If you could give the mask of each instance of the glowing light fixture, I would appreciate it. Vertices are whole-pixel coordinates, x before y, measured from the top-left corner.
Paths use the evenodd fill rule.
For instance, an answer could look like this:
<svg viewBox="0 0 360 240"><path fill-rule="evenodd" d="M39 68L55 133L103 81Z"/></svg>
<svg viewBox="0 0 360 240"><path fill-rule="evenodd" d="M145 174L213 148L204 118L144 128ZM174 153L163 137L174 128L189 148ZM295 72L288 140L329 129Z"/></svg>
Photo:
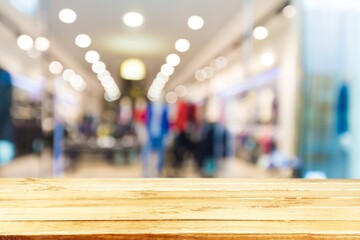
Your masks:
<svg viewBox="0 0 360 240"><path fill-rule="evenodd" d="M176 54L169 54L166 59L167 64L169 64L169 65L174 67L179 65L180 63L180 57Z"/></svg>
<svg viewBox="0 0 360 240"><path fill-rule="evenodd" d="M105 71L106 70L106 66L102 61L98 61L92 64L92 68L93 72L97 73L97 74Z"/></svg>
<svg viewBox="0 0 360 240"><path fill-rule="evenodd" d="M75 73L72 69L68 69L64 70L64 71L62 75L64 80L66 81L70 81L71 77L76 74Z"/></svg>
<svg viewBox="0 0 360 240"><path fill-rule="evenodd" d="M206 78L206 71L202 69L200 69L196 71L195 74L195 79L199 81L204 81Z"/></svg>
<svg viewBox="0 0 360 240"><path fill-rule="evenodd" d="M26 51L32 49L33 45L33 39L29 36L24 34L20 36L19 36L17 40L18 47L21 49Z"/></svg>
<svg viewBox="0 0 360 240"><path fill-rule="evenodd" d="M177 96L182 97L186 96L188 92L187 88L185 86L181 85L177 86L175 89L175 93L176 91Z"/></svg>
<svg viewBox="0 0 360 240"><path fill-rule="evenodd" d="M131 58L127 59L121 64L120 69L120 74L123 79L130 80L141 80L145 79L146 75L146 68L145 63L140 59L134 58Z"/></svg>
<svg viewBox="0 0 360 240"><path fill-rule="evenodd" d="M75 22L77 17L76 13L71 9L62 9L59 13L59 15L58 16L61 21L68 24Z"/></svg>
<svg viewBox="0 0 360 240"><path fill-rule="evenodd" d="M259 26L254 29L253 34L254 38L258 40L263 40L267 38L268 36L268 31L265 27L261 26Z"/></svg>
<svg viewBox="0 0 360 240"><path fill-rule="evenodd" d="M112 102L119 99L121 95L120 91L117 89L113 91L106 91L104 95L104 99L109 102Z"/></svg>
<svg viewBox="0 0 360 240"><path fill-rule="evenodd" d="M153 80L154 85L155 83L159 83L165 85L167 82L167 80L163 78L158 77Z"/></svg>
<svg viewBox="0 0 360 240"><path fill-rule="evenodd" d="M175 46L176 50L180 52L185 52L189 50L190 46L190 44L188 40L184 39L180 39L176 41Z"/></svg>
<svg viewBox="0 0 360 240"><path fill-rule="evenodd" d="M226 67L228 63L228 62L227 58L223 56L219 56L219 57L213 60L210 65L216 70L218 70Z"/></svg>
<svg viewBox="0 0 360 240"><path fill-rule="evenodd" d="M88 35L84 34L80 34L76 37L75 41L76 45L81 48L85 48L89 47L91 43L91 39Z"/></svg>
<svg viewBox="0 0 360 240"><path fill-rule="evenodd" d="M167 102L171 104L176 103L176 102L178 98L176 93L174 92L171 92L167 93L165 97Z"/></svg>
<svg viewBox="0 0 360 240"><path fill-rule="evenodd" d="M188 24L189 28L194 30L198 30L202 28L204 24L204 19L199 16L191 16L188 20Z"/></svg>
<svg viewBox="0 0 360 240"><path fill-rule="evenodd" d="M156 77L157 78L165 79L164 80L166 83L169 79L169 76L164 75L162 72L159 72Z"/></svg>
<svg viewBox="0 0 360 240"><path fill-rule="evenodd" d="M126 14L125 14L123 18L124 23L128 26L133 27L137 27L141 25L142 25L143 21L143 17L140 13L134 12L130 12Z"/></svg>
<svg viewBox="0 0 360 240"><path fill-rule="evenodd" d="M37 39L36 37L35 44L35 48L40 51L45 51L49 49L50 45L50 43L48 39L44 37L38 37Z"/></svg>
<svg viewBox="0 0 360 240"><path fill-rule="evenodd" d="M210 67L208 66L203 69L205 72L206 78L210 78L213 77L214 73L214 70Z"/></svg>
<svg viewBox="0 0 360 240"><path fill-rule="evenodd" d="M110 77L111 75L109 71L107 70L104 71L99 73L98 72L97 77L100 81L101 80L106 77Z"/></svg>
<svg viewBox="0 0 360 240"><path fill-rule="evenodd" d="M100 57L99 53L93 50L88 51L85 55L85 60L89 63L94 63L98 61L99 61Z"/></svg>
<svg viewBox="0 0 360 240"><path fill-rule="evenodd" d="M86 88L86 84L82 77L80 75L76 75L76 74L72 76L71 75L70 81L69 79L71 85L76 91L83 92Z"/></svg>
<svg viewBox="0 0 360 240"><path fill-rule="evenodd" d="M295 17L297 13L297 11L295 7L291 5L287 5L283 10L282 12L285 18L290 18L288 19Z"/></svg>
<svg viewBox="0 0 360 240"><path fill-rule="evenodd" d="M274 64L275 59L274 54L270 53L271 52L268 52L264 53L261 57L261 63L265 66L270 66Z"/></svg>
<svg viewBox="0 0 360 240"><path fill-rule="evenodd" d="M59 62L58 61L54 61L50 63L49 67L49 71L54 74L59 74L61 73L63 69L63 65Z"/></svg>
<svg viewBox="0 0 360 240"><path fill-rule="evenodd" d="M174 72L174 67L170 66L172 65L167 64L163 64L161 68L161 73L162 73L166 76L171 76Z"/></svg>

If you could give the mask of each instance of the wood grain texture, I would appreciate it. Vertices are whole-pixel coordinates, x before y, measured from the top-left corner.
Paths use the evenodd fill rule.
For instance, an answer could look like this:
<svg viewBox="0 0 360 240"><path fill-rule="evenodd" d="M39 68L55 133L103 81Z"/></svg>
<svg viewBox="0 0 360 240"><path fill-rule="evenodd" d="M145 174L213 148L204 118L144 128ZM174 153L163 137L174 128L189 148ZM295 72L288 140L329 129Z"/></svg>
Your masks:
<svg viewBox="0 0 360 240"><path fill-rule="evenodd" d="M81 239L237 239L360 239L360 180L355 180L243 179L0 179L0 240Z"/></svg>

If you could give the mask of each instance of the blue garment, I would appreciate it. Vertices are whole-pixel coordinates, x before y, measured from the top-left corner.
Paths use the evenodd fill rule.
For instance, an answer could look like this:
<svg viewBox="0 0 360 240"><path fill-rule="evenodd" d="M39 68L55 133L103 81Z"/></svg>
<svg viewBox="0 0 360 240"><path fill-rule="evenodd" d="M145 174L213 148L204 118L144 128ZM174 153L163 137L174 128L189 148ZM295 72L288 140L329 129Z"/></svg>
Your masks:
<svg viewBox="0 0 360 240"><path fill-rule="evenodd" d="M148 132L148 142L144 146L142 150L143 168L143 176L148 178L149 164L149 158L150 154L154 152L158 154L157 169L157 174L161 175L164 163L165 139L169 131L168 113L168 109L167 105L158 103L149 103L147 109L147 120L146 124Z"/></svg>
<svg viewBox="0 0 360 240"><path fill-rule="evenodd" d="M12 127L11 115L10 113L12 101L12 89L11 78L10 74L6 71L0 68L0 140L3 140L12 141L13 136Z"/></svg>
<svg viewBox="0 0 360 240"><path fill-rule="evenodd" d="M349 88L347 84L343 83L340 88L338 97L338 101L336 109L336 120L337 118L336 126L337 134L340 135L344 133L349 131Z"/></svg>
<svg viewBox="0 0 360 240"><path fill-rule="evenodd" d="M12 142L13 136L13 129L10 111L11 107L12 99L12 89L11 78L10 74L6 71L0 68L0 165L6 164L14 158L15 154L15 147Z"/></svg>

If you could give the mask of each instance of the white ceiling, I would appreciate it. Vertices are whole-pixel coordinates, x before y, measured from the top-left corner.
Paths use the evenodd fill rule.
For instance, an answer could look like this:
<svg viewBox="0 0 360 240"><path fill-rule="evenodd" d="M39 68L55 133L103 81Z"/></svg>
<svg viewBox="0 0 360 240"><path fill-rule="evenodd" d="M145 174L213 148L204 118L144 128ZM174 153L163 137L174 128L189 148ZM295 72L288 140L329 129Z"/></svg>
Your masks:
<svg viewBox="0 0 360 240"><path fill-rule="evenodd" d="M191 44L191 49L186 53L180 54L182 62L176 69L175 75L179 73L188 62L201 51L202 47L222 28L241 7L241 1L237 0L186 0L180 1L158 0L139 0L135 1L123 0L64 0L60 1L52 0L50 4L49 22L51 26L49 33L60 42L72 53L75 59L86 64L83 57L86 50L80 49L72 42L76 35L80 33L86 33L92 38L93 42L90 48L99 52L102 59L112 73L114 78L118 78L118 70L121 63L126 57L138 57L144 59L148 69L148 77L147 82L151 81L156 75L168 54L176 52L174 45L175 41L180 38L187 38ZM144 24L138 28L127 27L122 21L122 16L129 11L136 11L144 14ZM78 15L77 21L71 25L66 25L57 20L57 13L64 7L74 9ZM196 32L188 28L187 19L193 15L203 16L205 23L204 28ZM90 70L90 65L85 66Z"/></svg>
<svg viewBox="0 0 360 240"><path fill-rule="evenodd" d="M173 78L176 83L189 80L192 76L194 70L204 64L217 54L221 54L221 49L228 44L242 33L242 5L245 1L237 0L183 0L179 1L171 0L42 0L42 10L34 17L27 17L22 15L13 8L7 0L0 0L0 13L7 15L18 27L23 32L33 36L44 35L50 39L52 46L47 60L59 60L67 66L75 69L78 73L83 74L93 91L102 91L100 84L96 80L96 76L91 70L91 65L84 60L84 56L87 50L91 49L99 52L108 69L121 86L122 81L119 77L119 66L126 57L138 57L144 59L148 69L148 76L143 86L148 86L159 70L167 55L171 53L176 53L174 46L175 41L180 38L187 38L191 44L189 52L179 54L181 58L181 64L177 67ZM254 6L253 18L258 20L282 0L253 0ZM144 14L144 25L138 28L130 28L124 25L122 18L124 14L131 11L136 11ZM58 16L59 11L64 8L72 8L77 14L77 21L72 24L65 24L59 21ZM204 28L198 31L190 30L187 26L187 19L192 15L198 15L204 18L205 22ZM92 39L92 45L87 49L82 49L76 46L74 42L75 37L81 33L88 34ZM224 35L220 35L222 31Z"/></svg>

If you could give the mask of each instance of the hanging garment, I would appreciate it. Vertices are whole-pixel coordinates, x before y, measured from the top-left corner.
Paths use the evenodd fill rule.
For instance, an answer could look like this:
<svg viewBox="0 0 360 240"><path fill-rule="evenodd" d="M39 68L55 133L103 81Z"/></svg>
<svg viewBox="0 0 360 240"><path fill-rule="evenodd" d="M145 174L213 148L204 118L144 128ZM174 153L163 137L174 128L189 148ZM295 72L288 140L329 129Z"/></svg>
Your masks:
<svg viewBox="0 0 360 240"><path fill-rule="evenodd" d="M158 176L160 176L164 165L165 139L167 135L169 130L168 113L168 109L166 105L161 103L149 103L147 111L147 122L148 138L148 142L144 145L142 150L143 170L143 176L148 178L149 174L149 161L150 155L154 153L157 154L157 172Z"/></svg>
<svg viewBox="0 0 360 240"><path fill-rule="evenodd" d="M15 147L13 143L13 130L11 116L10 112L11 108L12 100L12 89L11 78L10 74L6 71L0 68L0 165L6 164L12 160L15 155Z"/></svg>
<svg viewBox="0 0 360 240"><path fill-rule="evenodd" d="M349 131L349 103L349 88L347 84L343 82L341 86L340 86L337 104L336 113L336 120L337 118L336 126L337 134L340 135Z"/></svg>

